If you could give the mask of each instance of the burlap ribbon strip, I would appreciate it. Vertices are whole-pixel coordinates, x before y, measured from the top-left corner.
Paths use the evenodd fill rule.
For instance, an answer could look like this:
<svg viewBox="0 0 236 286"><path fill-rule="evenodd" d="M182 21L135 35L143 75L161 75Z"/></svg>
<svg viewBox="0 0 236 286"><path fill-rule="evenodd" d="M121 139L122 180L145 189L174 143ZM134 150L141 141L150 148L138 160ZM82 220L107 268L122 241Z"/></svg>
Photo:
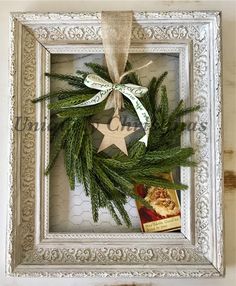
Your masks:
<svg viewBox="0 0 236 286"><path fill-rule="evenodd" d="M103 46L104 48L106 62L108 69L109 74L114 84L115 83L120 83L121 77L125 71L125 67L127 62L131 39L131 35L133 15L132 11L118 12L111 11L102 12L101 22ZM120 92L115 89L108 98L105 109L115 108L121 109L123 106L123 98Z"/></svg>

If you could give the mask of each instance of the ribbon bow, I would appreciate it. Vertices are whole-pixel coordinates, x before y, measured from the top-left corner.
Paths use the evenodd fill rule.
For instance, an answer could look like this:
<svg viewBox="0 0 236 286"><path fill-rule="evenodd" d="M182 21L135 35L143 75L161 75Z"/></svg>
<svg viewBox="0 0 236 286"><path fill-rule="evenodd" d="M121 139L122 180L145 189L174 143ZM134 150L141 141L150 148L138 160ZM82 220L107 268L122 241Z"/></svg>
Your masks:
<svg viewBox="0 0 236 286"><path fill-rule="evenodd" d="M105 80L99 76L95 74L90 74L84 79L84 84L88 87L99 90L101 91L99 92L90 99L84 102L70 107L81 107L95 105L104 101L113 90L117 90L125 96L130 100L136 112L144 130L145 134L139 141L144 143L147 147L147 144L151 123L150 117L147 111L142 104L138 99L144 95L148 90L146 87L144 87L132 84L124 84L112 83Z"/></svg>

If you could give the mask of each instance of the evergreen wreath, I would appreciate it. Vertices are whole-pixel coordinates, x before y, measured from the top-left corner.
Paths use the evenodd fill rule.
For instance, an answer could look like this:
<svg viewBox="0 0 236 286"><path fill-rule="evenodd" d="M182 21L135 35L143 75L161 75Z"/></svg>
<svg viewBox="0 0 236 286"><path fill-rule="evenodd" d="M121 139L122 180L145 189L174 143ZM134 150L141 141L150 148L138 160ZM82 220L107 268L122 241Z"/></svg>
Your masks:
<svg viewBox="0 0 236 286"><path fill-rule="evenodd" d="M127 212L124 207L129 197L139 201L147 207L152 208L146 201L135 193L134 186L140 184L182 190L188 187L180 183L174 183L163 179L163 173L169 173L180 166L194 166L195 164L190 158L194 153L193 148L180 148L180 135L185 130L186 124L179 119L185 115L199 109L199 106L185 107L184 101L180 100L175 109L170 112L168 101L166 86L162 84L167 75L165 71L159 78L153 77L148 86L148 91L140 100L150 115L151 121L151 128L147 147L141 142L131 143L128 147L128 157L121 152L113 157L108 157L104 152L98 153L93 145L91 133L92 127L90 123L90 118L104 110L105 102L92 106L70 108L70 106L86 101L96 94L97 90L89 88L84 84L84 80L89 73L78 70L75 75L53 74L45 73L49 78L67 82L72 88L51 92L32 101L36 103L50 99L48 107L51 111L51 146L50 161L45 173L49 174L61 150L64 150L64 162L71 189L75 189L75 180L83 184L86 195L91 197L92 214L94 222L99 221L99 208L107 208L118 225L122 225L122 220L130 228L131 221ZM96 74L106 80L111 82L107 68L94 62L85 64ZM138 76L135 72L125 76L121 83L130 83L138 85L142 85ZM135 114L135 110L130 102L124 97L125 108ZM128 61L126 71L131 70L132 66ZM159 103L156 102L159 95Z"/></svg>

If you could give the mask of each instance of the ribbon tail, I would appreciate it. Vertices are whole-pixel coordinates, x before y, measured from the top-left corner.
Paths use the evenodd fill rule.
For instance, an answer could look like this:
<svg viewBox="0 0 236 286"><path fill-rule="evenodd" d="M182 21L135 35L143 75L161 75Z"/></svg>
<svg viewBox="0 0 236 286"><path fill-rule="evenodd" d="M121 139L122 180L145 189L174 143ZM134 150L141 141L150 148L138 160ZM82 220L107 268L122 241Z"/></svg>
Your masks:
<svg viewBox="0 0 236 286"><path fill-rule="evenodd" d="M151 124L151 120L149 115L147 111L137 97L132 94L124 89L124 90L121 91L123 95L125 95L131 102L137 114L140 121L145 132L145 135L138 141L143 142L147 147L149 132L150 132Z"/></svg>
<svg viewBox="0 0 236 286"><path fill-rule="evenodd" d="M111 91L111 89L107 89L109 90L104 90L99 92L90 99L81 103L76 105L73 105L66 107L63 108L71 108L82 107L95 105L100 103L106 99L110 93Z"/></svg>

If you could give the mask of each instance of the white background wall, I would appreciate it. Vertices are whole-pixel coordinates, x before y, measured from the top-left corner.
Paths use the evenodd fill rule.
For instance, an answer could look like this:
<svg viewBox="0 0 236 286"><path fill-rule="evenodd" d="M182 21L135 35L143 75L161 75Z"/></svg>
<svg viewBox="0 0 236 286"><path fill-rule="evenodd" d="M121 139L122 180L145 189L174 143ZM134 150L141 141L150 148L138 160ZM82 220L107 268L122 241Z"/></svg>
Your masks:
<svg viewBox="0 0 236 286"><path fill-rule="evenodd" d="M167 286L171 285L176 286L199 286L203 285L208 286L232 286L236 285L236 0L226 1L137 1L124 1L126 0L114 1L110 0L104 1L48 1L42 0L20 1L0 1L0 286L39 286L43 285L52 286L113 286L117 285L128 286ZM96 279L52 279L9 278L5 277L5 261L6 229L7 208L8 194L7 178L8 146L8 110L9 104L8 81L8 75L9 13L12 11L65 12L88 11L100 11L103 10L135 10L144 11L173 10L221 10L223 13L223 71L224 75L223 84L224 95L223 99L224 119L224 146L225 181L226 185L225 190L225 243L226 265L226 277L222 279L206 280L201 279L197 280L146 280Z"/></svg>

